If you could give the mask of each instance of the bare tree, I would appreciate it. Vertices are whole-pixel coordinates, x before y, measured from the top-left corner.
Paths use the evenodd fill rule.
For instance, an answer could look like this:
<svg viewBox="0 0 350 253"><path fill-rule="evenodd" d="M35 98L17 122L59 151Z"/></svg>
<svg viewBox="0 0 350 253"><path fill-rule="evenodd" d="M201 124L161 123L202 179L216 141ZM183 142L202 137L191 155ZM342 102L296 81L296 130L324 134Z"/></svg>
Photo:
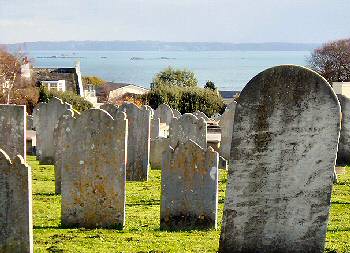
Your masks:
<svg viewBox="0 0 350 253"><path fill-rule="evenodd" d="M319 73L326 78L329 82L333 82L350 81L350 39L339 40L330 42L325 44L321 47L314 50L314 51L309 59L309 66L314 70Z"/></svg>

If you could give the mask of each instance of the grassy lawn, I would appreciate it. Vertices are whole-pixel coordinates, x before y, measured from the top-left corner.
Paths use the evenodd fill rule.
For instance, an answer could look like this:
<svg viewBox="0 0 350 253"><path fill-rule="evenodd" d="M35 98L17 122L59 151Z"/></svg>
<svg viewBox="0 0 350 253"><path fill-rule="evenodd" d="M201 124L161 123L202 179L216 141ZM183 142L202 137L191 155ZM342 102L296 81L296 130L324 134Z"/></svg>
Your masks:
<svg viewBox="0 0 350 253"><path fill-rule="evenodd" d="M216 252L218 248L226 183L226 172L220 169L219 208L219 230L168 232L159 230L160 196L160 178L161 174L159 170L152 170L149 182L127 182L126 226L122 231L102 229L64 229L60 227L60 205L61 197L54 194L54 173L53 166L40 166L34 157L27 157L33 171L33 208L34 230L34 252L41 252ZM350 212L346 209L350 208L350 170L347 174L339 177L339 184L334 187L332 202L331 218L327 235L327 252L350 252Z"/></svg>

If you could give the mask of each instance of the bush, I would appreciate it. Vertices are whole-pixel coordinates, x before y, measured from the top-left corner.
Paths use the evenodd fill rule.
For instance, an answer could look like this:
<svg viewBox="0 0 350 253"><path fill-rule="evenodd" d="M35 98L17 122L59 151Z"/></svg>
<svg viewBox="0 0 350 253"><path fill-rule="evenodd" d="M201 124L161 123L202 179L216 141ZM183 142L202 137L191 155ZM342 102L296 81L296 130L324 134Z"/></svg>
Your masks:
<svg viewBox="0 0 350 253"><path fill-rule="evenodd" d="M92 85L97 86L95 87L101 86L106 83L106 81L96 76L84 76L83 75L82 80L84 86L88 85Z"/></svg>
<svg viewBox="0 0 350 253"><path fill-rule="evenodd" d="M48 102L52 97L56 97L61 99L64 102L68 103L72 105L74 109L80 112L87 110L93 107L92 103L91 103L78 95L70 91L61 92L59 91L49 91L43 86L40 87L39 100L41 102Z"/></svg>
<svg viewBox="0 0 350 253"><path fill-rule="evenodd" d="M158 88L162 86L172 86L189 87L193 87L197 86L198 82L193 72L185 69L175 69L171 67L168 67L162 71L157 74L156 75L153 79L152 83L151 84L151 88Z"/></svg>
<svg viewBox="0 0 350 253"><path fill-rule="evenodd" d="M143 95L144 103L150 106L155 110L161 103L167 104L171 107L178 110L182 113L191 113L197 111L201 111L205 113L209 118L215 113L222 113L225 109L225 105L221 96L217 92L210 89L206 89L197 87L189 87L167 86L162 86L157 88L152 89L149 93Z"/></svg>

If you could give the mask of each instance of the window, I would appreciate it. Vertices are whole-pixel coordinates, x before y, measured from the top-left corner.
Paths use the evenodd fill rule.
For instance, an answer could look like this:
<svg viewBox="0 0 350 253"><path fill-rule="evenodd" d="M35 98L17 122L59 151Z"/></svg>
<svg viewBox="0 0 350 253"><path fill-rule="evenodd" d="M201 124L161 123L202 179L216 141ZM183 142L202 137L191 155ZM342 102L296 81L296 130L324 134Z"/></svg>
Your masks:
<svg viewBox="0 0 350 253"><path fill-rule="evenodd" d="M65 82L65 80L59 80L57 81L41 81L42 85L45 85L48 89L49 90L66 91Z"/></svg>

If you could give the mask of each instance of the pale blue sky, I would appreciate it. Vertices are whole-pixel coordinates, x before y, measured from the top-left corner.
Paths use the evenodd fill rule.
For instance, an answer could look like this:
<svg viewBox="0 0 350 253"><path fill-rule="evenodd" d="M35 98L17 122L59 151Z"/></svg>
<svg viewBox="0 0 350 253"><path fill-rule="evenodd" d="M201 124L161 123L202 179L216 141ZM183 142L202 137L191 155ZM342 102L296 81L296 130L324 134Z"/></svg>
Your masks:
<svg viewBox="0 0 350 253"><path fill-rule="evenodd" d="M171 41L188 41L247 42L322 42L341 38L350 37L350 0L67 0L0 0L0 43L5 43L46 40L51 41L78 40L148 40Z"/></svg>

